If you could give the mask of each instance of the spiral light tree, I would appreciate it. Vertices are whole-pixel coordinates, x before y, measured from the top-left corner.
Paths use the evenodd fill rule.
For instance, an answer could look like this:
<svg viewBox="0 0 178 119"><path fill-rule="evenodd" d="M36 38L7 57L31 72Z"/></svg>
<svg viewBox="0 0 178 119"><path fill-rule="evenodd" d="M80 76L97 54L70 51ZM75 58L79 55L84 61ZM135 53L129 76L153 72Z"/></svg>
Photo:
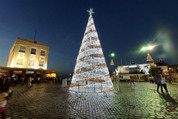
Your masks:
<svg viewBox="0 0 178 119"><path fill-rule="evenodd" d="M92 13L94 13L92 9L91 9L89 10L88 11L90 16L89 17L88 23L86 28L82 42L77 59L76 64L73 75L71 84L69 90L72 91L84 93L96 92L97 93L109 92L109 91L113 90L113 84L111 80L107 66L105 60L98 35L96 29L95 30L95 25L93 20Z"/></svg>

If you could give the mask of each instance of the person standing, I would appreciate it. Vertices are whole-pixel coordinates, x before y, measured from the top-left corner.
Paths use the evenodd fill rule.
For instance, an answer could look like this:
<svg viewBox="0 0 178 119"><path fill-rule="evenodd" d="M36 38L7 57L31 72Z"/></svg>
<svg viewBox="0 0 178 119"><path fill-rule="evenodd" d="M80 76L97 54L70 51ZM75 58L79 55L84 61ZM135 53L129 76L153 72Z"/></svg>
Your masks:
<svg viewBox="0 0 178 119"><path fill-rule="evenodd" d="M31 88L33 86L34 78L32 77L30 77Z"/></svg>
<svg viewBox="0 0 178 119"><path fill-rule="evenodd" d="M11 82L11 77L9 75L8 77L8 81L9 87Z"/></svg>
<svg viewBox="0 0 178 119"><path fill-rule="evenodd" d="M132 83L135 88L135 80L133 76L130 76L130 85L132 88Z"/></svg>
<svg viewBox="0 0 178 119"><path fill-rule="evenodd" d="M28 85L26 86L31 87L31 77L29 77L28 80Z"/></svg>
<svg viewBox="0 0 178 119"><path fill-rule="evenodd" d="M41 78L39 76L37 79L38 86L40 83Z"/></svg>
<svg viewBox="0 0 178 119"><path fill-rule="evenodd" d="M159 88L161 85L161 76L159 74L156 78L157 84L157 92L159 92Z"/></svg>
<svg viewBox="0 0 178 119"><path fill-rule="evenodd" d="M149 77L150 81L150 83L154 83L154 77L150 75Z"/></svg>
<svg viewBox="0 0 178 119"><path fill-rule="evenodd" d="M163 74L163 77L161 74L161 88L162 94L163 92L164 94L163 89L164 86L164 90L166 91L167 94L168 92L166 82L166 78Z"/></svg>

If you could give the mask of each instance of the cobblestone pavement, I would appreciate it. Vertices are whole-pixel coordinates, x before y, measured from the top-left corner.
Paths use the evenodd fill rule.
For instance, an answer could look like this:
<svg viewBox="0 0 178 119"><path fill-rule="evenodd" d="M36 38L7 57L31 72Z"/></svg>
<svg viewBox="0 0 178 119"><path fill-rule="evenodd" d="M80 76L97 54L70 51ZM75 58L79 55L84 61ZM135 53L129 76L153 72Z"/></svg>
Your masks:
<svg viewBox="0 0 178 119"><path fill-rule="evenodd" d="M116 90L110 93L99 94L91 93L72 93L68 91L68 88L63 88L57 83L50 82L48 83L44 83L39 85L35 85L31 88L27 88L26 86L17 85L16 87L12 87L12 90L14 90L14 93L10 100L8 100L8 104L6 109L7 117L12 119L119 119L123 119L127 118L132 119L149 118L147 119L154 118L161 118L174 119L178 118L178 85L176 84L168 85L169 94L164 94L160 93L160 94L155 91L155 84L151 84L146 82L137 82L135 88L129 86L130 84L126 82L121 82L120 87L120 92L117 91L117 84L114 85Z"/></svg>

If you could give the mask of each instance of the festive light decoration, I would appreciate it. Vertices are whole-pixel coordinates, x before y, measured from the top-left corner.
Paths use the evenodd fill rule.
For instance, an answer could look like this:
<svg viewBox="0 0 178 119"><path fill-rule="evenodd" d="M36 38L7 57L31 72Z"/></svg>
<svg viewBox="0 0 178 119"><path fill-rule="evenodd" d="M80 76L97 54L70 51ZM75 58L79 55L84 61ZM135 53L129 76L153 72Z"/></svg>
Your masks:
<svg viewBox="0 0 178 119"><path fill-rule="evenodd" d="M77 59L76 64L73 75L72 80L69 91L82 92L87 92L85 93L94 92L100 93L107 92L113 90L113 84L111 80L107 66L105 60L101 46L98 36L97 31L96 31L92 15L92 13L94 13L92 9L91 9L87 12L89 12L89 18L88 22L84 35L80 49Z"/></svg>
<svg viewBox="0 0 178 119"><path fill-rule="evenodd" d="M149 53L147 56L147 60L145 61L152 61L153 62L154 61Z"/></svg>
<svg viewBox="0 0 178 119"><path fill-rule="evenodd" d="M114 66L114 62L115 61L111 60L110 65L113 66Z"/></svg>

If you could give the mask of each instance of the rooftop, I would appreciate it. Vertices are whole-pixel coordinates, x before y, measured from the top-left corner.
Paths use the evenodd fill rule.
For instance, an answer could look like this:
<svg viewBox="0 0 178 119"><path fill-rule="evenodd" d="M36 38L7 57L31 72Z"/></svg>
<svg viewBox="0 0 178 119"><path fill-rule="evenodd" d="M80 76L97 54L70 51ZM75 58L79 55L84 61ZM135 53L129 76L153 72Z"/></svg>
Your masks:
<svg viewBox="0 0 178 119"><path fill-rule="evenodd" d="M16 42L19 41L23 41L36 44L45 46L48 46L40 42L35 40L27 39L18 38L17 37Z"/></svg>

